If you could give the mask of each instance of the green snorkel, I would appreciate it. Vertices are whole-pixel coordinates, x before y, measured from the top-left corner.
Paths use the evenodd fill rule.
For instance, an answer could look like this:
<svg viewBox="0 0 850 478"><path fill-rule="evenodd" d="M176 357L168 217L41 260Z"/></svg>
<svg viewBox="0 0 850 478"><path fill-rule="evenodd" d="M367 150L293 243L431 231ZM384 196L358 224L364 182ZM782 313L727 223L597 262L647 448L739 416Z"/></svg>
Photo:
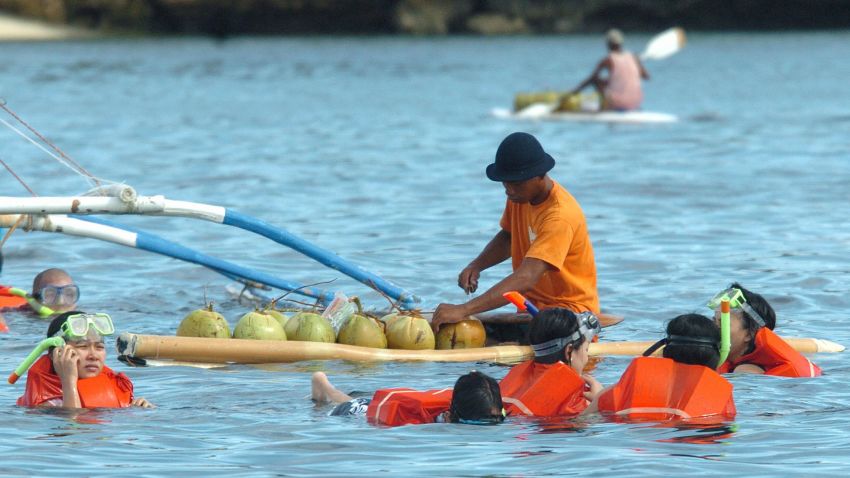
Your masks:
<svg viewBox="0 0 850 478"><path fill-rule="evenodd" d="M45 318L56 313L55 311L37 301L36 299L27 294L27 292L18 288L10 287L7 291L9 294L21 297L27 301L29 305L41 318Z"/></svg>
<svg viewBox="0 0 850 478"><path fill-rule="evenodd" d="M46 350L51 347L61 347L65 345L65 340L61 337L50 337L41 341L33 350L22 362L8 378L8 383L13 384L23 375L42 354Z"/></svg>
<svg viewBox="0 0 850 478"><path fill-rule="evenodd" d="M718 367L724 363L729 355L731 342L730 325L730 301L729 297L724 295L721 299L720 308L721 312L720 317L720 347L719 351L720 355Z"/></svg>

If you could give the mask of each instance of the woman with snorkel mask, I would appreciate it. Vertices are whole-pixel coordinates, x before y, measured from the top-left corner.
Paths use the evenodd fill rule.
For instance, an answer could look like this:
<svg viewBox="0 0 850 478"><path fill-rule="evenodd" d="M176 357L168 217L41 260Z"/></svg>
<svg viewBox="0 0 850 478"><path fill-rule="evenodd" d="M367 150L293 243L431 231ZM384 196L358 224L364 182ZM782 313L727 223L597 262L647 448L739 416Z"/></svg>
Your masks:
<svg viewBox="0 0 850 478"><path fill-rule="evenodd" d="M145 398L133 398L133 383L122 373L116 373L105 365L106 351L104 337L115 333L111 318L106 314L89 314L71 310L60 315L51 321L47 331L47 337L8 379L13 384L28 368L25 394L16 401L19 406L48 406L74 409L83 408L121 408L130 406L153 407ZM38 357L46 349L47 353Z"/></svg>
<svg viewBox="0 0 850 478"><path fill-rule="evenodd" d="M679 315L667 324L667 336L645 351L642 357L634 359L616 384L601 392L584 413L598 411L617 420L664 420L709 417L733 418L736 413L732 392L733 386L715 370L720 360L722 346L719 328L710 318L696 314ZM650 357L660 346L664 346L662 357Z"/></svg>
<svg viewBox="0 0 850 478"><path fill-rule="evenodd" d="M821 369L806 358L774 333L776 318L774 310L762 296L746 289L737 283L732 283L729 288L716 294L708 303L708 307L715 311L715 321L720 323L721 317L719 307L722 298L728 298L731 308L729 325L730 335L730 347L727 360L717 369L721 373L750 373L789 377L813 377L822 375Z"/></svg>
<svg viewBox="0 0 850 478"><path fill-rule="evenodd" d="M589 402L585 394L592 396L599 392L601 385L589 375L583 375L583 370L588 361L589 344L601 329L598 319L589 313L576 314L566 308L551 308L539 312L530 323L529 340L535 355L534 359L514 366L499 384L507 413L512 415L551 416L577 415L587 407Z"/></svg>

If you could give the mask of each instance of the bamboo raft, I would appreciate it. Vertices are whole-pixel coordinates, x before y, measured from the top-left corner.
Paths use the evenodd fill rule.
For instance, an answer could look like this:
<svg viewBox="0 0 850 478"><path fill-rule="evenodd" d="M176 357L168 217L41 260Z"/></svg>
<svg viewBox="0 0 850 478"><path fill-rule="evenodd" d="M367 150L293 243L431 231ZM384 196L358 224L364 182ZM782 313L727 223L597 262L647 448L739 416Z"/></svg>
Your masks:
<svg viewBox="0 0 850 478"><path fill-rule="evenodd" d="M508 364L518 363L533 358L532 347L521 345L502 345L479 348L447 350L410 350L380 349L329 343L287 341L204 338L146 335L123 333L117 339L118 355L126 360L138 365L144 365L146 359L186 362L255 364L266 363L287 363L316 360L344 360L360 362L403 361L459 362L490 362ZM625 356L638 356L655 342L625 341L590 343L590 356L618 355ZM809 338L785 338L786 342L802 353L842 352L845 347L829 340Z"/></svg>

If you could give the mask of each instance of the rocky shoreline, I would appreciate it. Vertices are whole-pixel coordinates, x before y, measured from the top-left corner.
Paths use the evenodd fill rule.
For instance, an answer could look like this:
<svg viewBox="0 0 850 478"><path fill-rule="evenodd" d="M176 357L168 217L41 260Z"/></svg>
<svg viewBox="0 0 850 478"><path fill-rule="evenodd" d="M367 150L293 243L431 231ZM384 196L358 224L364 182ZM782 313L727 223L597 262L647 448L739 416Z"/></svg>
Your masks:
<svg viewBox="0 0 850 478"><path fill-rule="evenodd" d="M788 0L781 2L770 0L699 0L676 2L663 0L272 0L19 0L0 0L0 12L45 22L51 25L105 33L210 35L220 37L248 34L272 35L333 34L401 34L424 35L465 34L491 35L551 33L600 32L612 26L633 31L656 31L675 25L698 30L747 30L847 28L850 24L850 0ZM0 24L0 37L8 36Z"/></svg>

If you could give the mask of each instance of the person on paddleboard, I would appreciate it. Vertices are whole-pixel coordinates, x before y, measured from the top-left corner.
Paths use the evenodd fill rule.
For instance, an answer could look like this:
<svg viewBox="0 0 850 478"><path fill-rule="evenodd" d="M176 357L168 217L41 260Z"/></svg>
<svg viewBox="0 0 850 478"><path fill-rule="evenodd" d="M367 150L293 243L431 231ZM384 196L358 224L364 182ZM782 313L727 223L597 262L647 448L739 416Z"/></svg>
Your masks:
<svg viewBox="0 0 850 478"><path fill-rule="evenodd" d="M750 373L799 378L821 376L822 370L806 358L773 332L776 322L776 313L763 296L746 289L736 282L713 297L708 303L708 307L715 311L715 322L720 320L719 304L722 298L728 298L731 306L730 323L730 348L727 360L719 368L720 373Z"/></svg>
<svg viewBox="0 0 850 478"><path fill-rule="evenodd" d="M523 132L516 132L507 136L498 147L494 162L487 167L486 174L490 180L502 183L507 199L500 223L500 229L475 259L460 272L457 284L469 295L477 290L481 272L510 258L512 262L513 272L481 295L463 304L440 303L432 316L432 326L436 331L441 324L459 322L474 314L499 308L509 303L502 294L517 290L540 308L563 307L578 313L588 311L598 315L600 310L597 289L597 277L593 250L584 215L578 202L570 193L547 174L555 166L555 160L546 152L534 136Z"/></svg>
<svg viewBox="0 0 850 478"><path fill-rule="evenodd" d="M17 406L36 406L59 407L71 409L90 408L122 408L132 406L151 408L152 404L145 399L133 397L133 384L124 373L116 373L105 365L106 351L104 337L115 333L111 318L105 313L92 314L76 311L69 311L56 316L51 322L47 330L47 337L8 379L13 384L21 374L27 373L25 393L17 400ZM46 348L47 353L37 357Z"/></svg>
<svg viewBox="0 0 850 478"><path fill-rule="evenodd" d="M602 99L601 109L605 110L626 111L639 109L643 98L641 86L641 79L649 80L649 75L637 55L623 48L623 35L618 29L610 29L606 35L606 41L609 52L607 56L601 60L589 77L582 82L570 92L571 95L576 94L588 86L593 86ZM603 77L603 71L608 73Z"/></svg>
<svg viewBox="0 0 850 478"><path fill-rule="evenodd" d="M354 398L340 391L331 384L323 372L315 372L312 377L312 391L311 398L318 403L332 402L338 404L331 412L330 416L356 416L365 415L370 423L389 426L397 426L409 424L440 423L456 423L481 425L502 423L505 417L498 381L489 376L475 370L458 378L453 388L421 391L401 388L383 389L376 391L372 398Z"/></svg>

